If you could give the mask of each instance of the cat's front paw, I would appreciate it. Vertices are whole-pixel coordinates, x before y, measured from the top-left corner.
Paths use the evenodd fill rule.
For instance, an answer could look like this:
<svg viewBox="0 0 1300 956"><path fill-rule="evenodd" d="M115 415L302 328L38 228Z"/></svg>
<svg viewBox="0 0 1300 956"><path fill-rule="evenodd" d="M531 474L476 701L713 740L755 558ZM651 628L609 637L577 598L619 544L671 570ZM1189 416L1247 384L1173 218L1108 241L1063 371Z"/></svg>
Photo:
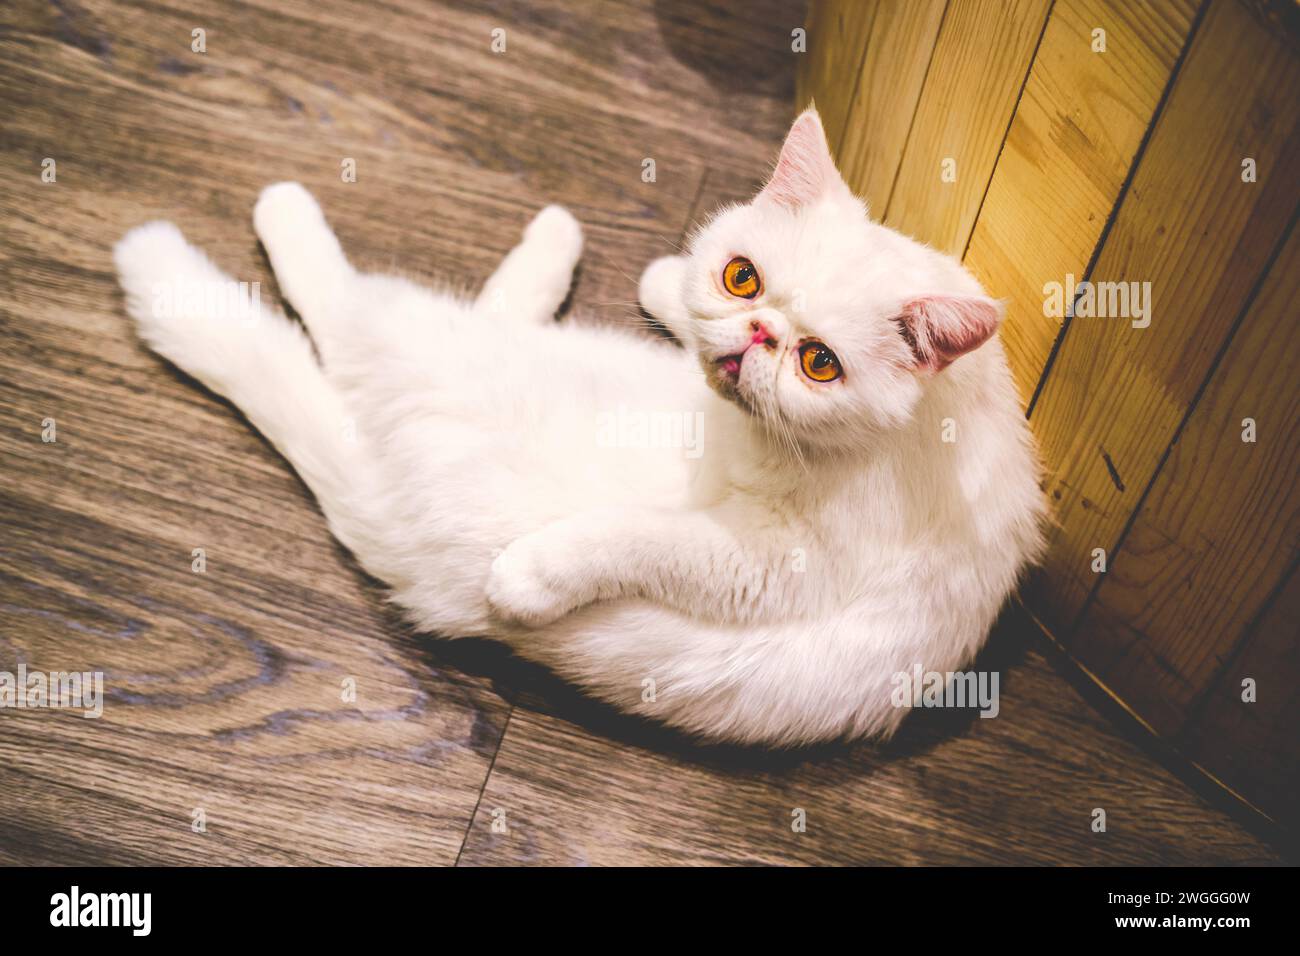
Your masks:
<svg viewBox="0 0 1300 956"><path fill-rule="evenodd" d="M579 603L573 596L551 582L545 572L545 557L529 535L512 542L493 562L486 587L486 597L493 611L504 621L535 628L554 622L576 607Z"/></svg>
<svg viewBox="0 0 1300 956"><path fill-rule="evenodd" d="M655 260L648 265L641 277L638 289L638 295L642 308L685 346L692 347L695 341L690 318L683 299L683 293L689 261L683 256L667 256Z"/></svg>
<svg viewBox="0 0 1300 956"><path fill-rule="evenodd" d="M686 259L682 256L665 256L652 261L643 272L638 285L638 299L646 312L658 319L668 318L681 311L681 297L686 268Z"/></svg>

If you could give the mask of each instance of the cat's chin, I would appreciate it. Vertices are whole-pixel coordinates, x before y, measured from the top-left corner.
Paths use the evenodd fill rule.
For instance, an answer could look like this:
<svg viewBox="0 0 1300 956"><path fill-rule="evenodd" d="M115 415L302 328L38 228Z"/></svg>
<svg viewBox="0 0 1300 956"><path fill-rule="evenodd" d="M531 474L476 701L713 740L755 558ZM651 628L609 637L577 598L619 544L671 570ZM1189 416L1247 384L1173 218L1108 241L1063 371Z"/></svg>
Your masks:
<svg viewBox="0 0 1300 956"><path fill-rule="evenodd" d="M728 356L721 359L710 359L700 355L700 364L710 388L722 398L736 405L749 414L756 415L756 409L749 397L739 386L739 356Z"/></svg>
<svg viewBox="0 0 1300 956"><path fill-rule="evenodd" d="M710 386L717 395L737 408L764 430L768 431L768 413L754 400L752 395L742 389L734 376L710 373L708 377Z"/></svg>

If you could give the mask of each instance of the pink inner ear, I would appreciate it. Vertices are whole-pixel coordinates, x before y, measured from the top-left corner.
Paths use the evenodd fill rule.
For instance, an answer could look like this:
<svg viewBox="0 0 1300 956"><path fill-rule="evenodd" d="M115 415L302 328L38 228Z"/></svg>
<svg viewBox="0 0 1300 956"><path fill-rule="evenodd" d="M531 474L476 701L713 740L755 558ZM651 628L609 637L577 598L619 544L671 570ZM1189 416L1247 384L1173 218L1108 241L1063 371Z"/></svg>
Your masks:
<svg viewBox="0 0 1300 956"><path fill-rule="evenodd" d="M925 296L904 303L901 319L902 326L919 366L939 372L956 359L981 345L995 333L1001 318L1001 309L997 301L977 296Z"/></svg>
<svg viewBox="0 0 1300 956"><path fill-rule="evenodd" d="M840 179L828 147L820 119L815 109L809 108L796 119L785 139L775 170L770 180L759 195L759 199L768 199L789 207L797 207L814 201L821 196L830 185Z"/></svg>

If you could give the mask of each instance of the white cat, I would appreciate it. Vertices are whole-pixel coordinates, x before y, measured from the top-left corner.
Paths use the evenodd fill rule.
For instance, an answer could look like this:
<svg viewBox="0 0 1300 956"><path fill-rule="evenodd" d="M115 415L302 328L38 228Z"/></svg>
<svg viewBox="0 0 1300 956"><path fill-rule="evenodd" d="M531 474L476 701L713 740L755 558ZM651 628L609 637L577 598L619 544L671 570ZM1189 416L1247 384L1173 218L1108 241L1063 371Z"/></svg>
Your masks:
<svg viewBox="0 0 1300 956"><path fill-rule="evenodd" d="M141 225L118 243L115 258L130 310L150 347L235 404L285 455L315 494L333 531L419 627L442 635L495 637L615 705L708 738L782 745L893 731L907 712L892 700L899 672L960 670L974 656L1021 571L1039 552L1044 504L1032 442L996 332L1002 309L957 262L871 221L836 171L815 111L795 121L768 186L748 205L724 209L692 238L689 254L652 262L639 283L641 301L686 347L625 331L555 322L583 242L577 221L561 207L546 207L474 300L352 268L311 196L297 183L269 186L255 207L254 222L285 296L301 315L312 339L278 312L241 318L181 290L233 283L169 223Z"/></svg>

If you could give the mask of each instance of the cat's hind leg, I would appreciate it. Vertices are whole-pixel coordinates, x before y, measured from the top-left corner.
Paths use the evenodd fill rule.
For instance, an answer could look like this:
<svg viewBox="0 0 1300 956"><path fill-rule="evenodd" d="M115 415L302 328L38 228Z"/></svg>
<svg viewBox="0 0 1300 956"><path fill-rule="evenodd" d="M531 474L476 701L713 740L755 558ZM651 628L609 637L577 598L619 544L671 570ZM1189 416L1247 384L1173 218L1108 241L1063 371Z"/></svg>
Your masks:
<svg viewBox="0 0 1300 956"><path fill-rule="evenodd" d="M514 321L541 323L552 320L568 295L574 270L582 251L583 238L580 223L566 210L556 204L542 209L526 228L521 242L509 253L486 283L477 300L475 308L489 316Z"/></svg>
<svg viewBox="0 0 1300 956"><path fill-rule="evenodd" d="M238 283L215 266L203 253L189 244L171 222L154 222L133 229L115 246L114 257L130 315L135 319L141 337L156 352L238 407L255 427L290 461L317 499L336 537L350 548L371 574L391 581L391 569L384 567L383 550L373 538L367 503L372 493L369 457L340 396L323 374L306 335L277 309L262 303L249 283Z"/></svg>
<svg viewBox="0 0 1300 956"><path fill-rule="evenodd" d="M682 256L667 256L655 260L648 265L639 280L638 296L643 308L688 348L693 344L690 318L684 303L683 286L688 260Z"/></svg>
<svg viewBox="0 0 1300 956"><path fill-rule="evenodd" d="M344 348L349 300L357 288L358 274L347 260L318 203L303 186L295 182L282 182L266 187L261 194L253 213L254 229L266 250L283 295L303 319L326 365L330 365Z"/></svg>

